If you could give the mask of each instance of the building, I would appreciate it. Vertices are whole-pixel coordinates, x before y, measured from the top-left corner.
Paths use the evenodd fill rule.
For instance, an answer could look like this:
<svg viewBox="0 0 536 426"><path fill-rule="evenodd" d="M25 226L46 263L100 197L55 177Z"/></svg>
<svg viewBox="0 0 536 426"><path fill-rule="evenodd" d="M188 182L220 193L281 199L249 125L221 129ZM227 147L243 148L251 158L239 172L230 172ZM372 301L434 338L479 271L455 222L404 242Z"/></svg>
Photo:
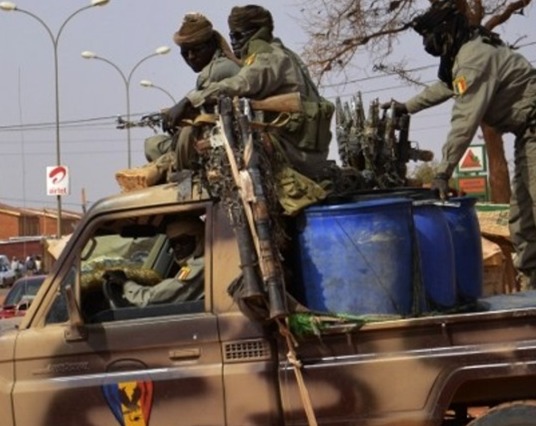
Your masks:
<svg viewBox="0 0 536 426"><path fill-rule="evenodd" d="M57 237L57 214L56 210L44 208L42 209L14 207L6 204L0 203L0 254L5 255L10 259L14 257L23 260L32 255L40 255L44 262L45 271L48 271L53 261L47 253L47 241ZM62 235L66 235L71 234L81 218L83 214L62 210Z"/></svg>

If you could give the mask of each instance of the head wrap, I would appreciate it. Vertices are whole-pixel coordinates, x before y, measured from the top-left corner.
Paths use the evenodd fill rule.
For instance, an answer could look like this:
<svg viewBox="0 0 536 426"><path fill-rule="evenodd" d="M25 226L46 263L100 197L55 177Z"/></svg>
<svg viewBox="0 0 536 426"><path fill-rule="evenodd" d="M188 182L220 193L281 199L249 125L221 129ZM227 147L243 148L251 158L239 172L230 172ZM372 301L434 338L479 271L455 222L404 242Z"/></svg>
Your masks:
<svg viewBox="0 0 536 426"><path fill-rule="evenodd" d="M435 0L428 10L414 19L411 24L414 30L422 36L424 36L431 32L435 31L437 27L449 20L450 20L455 16L460 14L460 12L455 1L449 0Z"/></svg>
<svg viewBox="0 0 536 426"><path fill-rule="evenodd" d="M173 39L176 44L180 46L201 44L207 42L213 37L215 38L217 44L226 57L239 65L240 61L237 59L228 43L222 35L218 31L214 30L211 21L206 18L202 13L192 12L185 15L181 26L178 31L174 33Z"/></svg>
<svg viewBox="0 0 536 426"><path fill-rule="evenodd" d="M198 218L185 217L179 221L168 224L166 228L166 234L168 238L173 239L178 237L182 235L191 235L197 238L201 237L204 233L204 222Z"/></svg>
<svg viewBox="0 0 536 426"><path fill-rule="evenodd" d="M416 32L418 32L423 38L425 49L427 52L435 56L440 56L440 64L437 77L452 89L452 70L455 58L459 51L462 45L473 37L474 32L468 20L459 8L456 1L448 0L435 0L427 11L413 20L411 24Z"/></svg>
<svg viewBox="0 0 536 426"><path fill-rule="evenodd" d="M192 45L201 44L211 39L214 33L213 26L211 22L201 13L193 12L185 15L181 26L178 31L174 34L173 39L176 44L180 46L185 45Z"/></svg>
<svg viewBox="0 0 536 426"><path fill-rule="evenodd" d="M264 27L268 27L270 31L273 31L273 19L271 13L266 9L261 6L255 5L247 5L242 7L238 6L233 7L228 18L228 24L231 31L240 31Z"/></svg>

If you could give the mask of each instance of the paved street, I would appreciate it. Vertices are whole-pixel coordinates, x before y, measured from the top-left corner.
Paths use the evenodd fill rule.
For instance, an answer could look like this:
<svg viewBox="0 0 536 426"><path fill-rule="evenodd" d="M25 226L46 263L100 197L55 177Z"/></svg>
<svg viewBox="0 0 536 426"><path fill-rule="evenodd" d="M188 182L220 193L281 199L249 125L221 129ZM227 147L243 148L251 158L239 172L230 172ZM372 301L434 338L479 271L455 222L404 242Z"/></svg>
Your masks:
<svg viewBox="0 0 536 426"><path fill-rule="evenodd" d="M0 288L0 304L2 304L5 296L9 290L8 288Z"/></svg>

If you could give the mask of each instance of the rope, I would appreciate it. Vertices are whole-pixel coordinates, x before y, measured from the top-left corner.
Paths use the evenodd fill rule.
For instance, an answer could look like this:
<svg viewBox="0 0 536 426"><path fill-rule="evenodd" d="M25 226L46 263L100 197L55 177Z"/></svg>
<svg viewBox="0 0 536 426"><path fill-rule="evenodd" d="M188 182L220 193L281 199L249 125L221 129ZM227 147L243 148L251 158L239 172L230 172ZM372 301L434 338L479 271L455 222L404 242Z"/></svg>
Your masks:
<svg viewBox="0 0 536 426"><path fill-rule="evenodd" d="M296 378L299 389L302 402L308 422L308 426L316 426L318 425L311 401L310 396L303 378L302 371L301 372L302 364L298 358L294 349L297 345L297 341L291 333L286 323L279 319L277 322L279 326L279 332L285 339L288 347L287 360L292 365Z"/></svg>

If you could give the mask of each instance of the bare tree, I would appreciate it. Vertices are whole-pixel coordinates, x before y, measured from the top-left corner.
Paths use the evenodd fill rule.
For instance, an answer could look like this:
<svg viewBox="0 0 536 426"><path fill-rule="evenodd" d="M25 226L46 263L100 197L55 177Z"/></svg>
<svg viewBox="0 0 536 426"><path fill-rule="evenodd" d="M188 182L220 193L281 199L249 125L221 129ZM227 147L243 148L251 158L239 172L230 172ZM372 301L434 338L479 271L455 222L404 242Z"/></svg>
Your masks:
<svg viewBox="0 0 536 426"><path fill-rule="evenodd" d="M330 73L343 72L347 67L351 67L358 52L366 50L377 64L375 70L395 72L409 82L417 82L418 78L405 70L403 64L389 64L388 60L401 33L409 29L411 20L429 6L429 2L422 0L310 0L303 3L304 27L309 37L304 53L304 58L319 81ZM455 0L473 25L481 25L491 30L505 22L514 14L520 14L533 0ZM483 134L489 158L491 198L493 202L508 203L510 196L510 179L501 135L488 126L482 126Z"/></svg>

